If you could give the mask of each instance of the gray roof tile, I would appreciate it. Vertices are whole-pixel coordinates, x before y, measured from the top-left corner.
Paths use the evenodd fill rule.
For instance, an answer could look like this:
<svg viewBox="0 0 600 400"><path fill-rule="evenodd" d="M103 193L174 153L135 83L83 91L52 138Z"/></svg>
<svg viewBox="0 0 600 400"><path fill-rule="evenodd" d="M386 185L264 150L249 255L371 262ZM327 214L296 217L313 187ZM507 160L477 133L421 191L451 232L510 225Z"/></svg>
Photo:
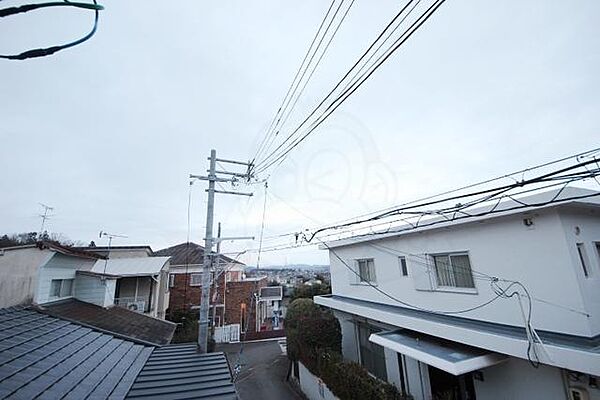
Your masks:
<svg viewBox="0 0 600 400"><path fill-rule="evenodd" d="M196 398L223 399L237 399L228 363L223 353L197 354L195 343L189 345L176 345L166 346L155 350L138 376L126 398L131 399L192 399Z"/></svg>
<svg viewBox="0 0 600 400"><path fill-rule="evenodd" d="M14 307L0 310L0 399L103 399L120 400L127 398L185 399L190 398L219 399L237 399L227 361L222 353L198 355L195 345L173 345L159 348L138 343L44 314L30 308Z"/></svg>

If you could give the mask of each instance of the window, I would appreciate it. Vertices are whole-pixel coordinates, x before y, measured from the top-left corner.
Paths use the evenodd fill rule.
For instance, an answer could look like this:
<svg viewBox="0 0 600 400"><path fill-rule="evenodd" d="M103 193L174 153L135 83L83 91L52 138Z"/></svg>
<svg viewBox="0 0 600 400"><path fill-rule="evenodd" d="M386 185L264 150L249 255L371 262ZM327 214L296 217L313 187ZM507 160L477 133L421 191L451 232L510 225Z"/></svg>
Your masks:
<svg viewBox="0 0 600 400"><path fill-rule="evenodd" d="M374 259L362 259L357 261L359 280L359 282L375 283L376 281L374 262Z"/></svg>
<svg viewBox="0 0 600 400"><path fill-rule="evenodd" d="M53 280L51 281L50 292L50 297L60 297L60 289L62 280Z"/></svg>
<svg viewBox="0 0 600 400"><path fill-rule="evenodd" d="M194 273L190 275L190 286L201 286L202 284L202 274L200 273Z"/></svg>
<svg viewBox="0 0 600 400"><path fill-rule="evenodd" d="M368 340L370 335L379 331L377 328L363 323L357 323L358 333L360 356L361 365L367 369L370 373L383 380L387 380L387 373L386 368L384 348L377 344L373 343Z"/></svg>
<svg viewBox="0 0 600 400"><path fill-rule="evenodd" d="M475 287L472 274L469 258L467 254L446 254L444 255L437 255L433 256L436 273L437 285L443 287L471 288Z"/></svg>
<svg viewBox="0 0 600 400"><path fill-rule="evenodd" d="M585 277L587 278L589 277L588 262L587 255L585 251L585 248L583 243L577 243L577 248L578 254L583 271Z"/></svg>
<svg viewBox="0 0 600 400"><path fill-rule="evenodd" d="M50 287L50 297L52 298L67 297L72 296L73 286L73 279L52 279Z"/></svg>
<svg viewBox="0 0 600 400"><path fill-rule="evenodd" d="M403 256L399 256L401 257L398 257L401 274L403 276L408 276L408 272L406 258Z"/></svg>
<svg viewBox="0 0 600 400"><path fill-rule="evenodd" d="M175 286L175 274L169 274L169 288L171 288Z"/></svg>

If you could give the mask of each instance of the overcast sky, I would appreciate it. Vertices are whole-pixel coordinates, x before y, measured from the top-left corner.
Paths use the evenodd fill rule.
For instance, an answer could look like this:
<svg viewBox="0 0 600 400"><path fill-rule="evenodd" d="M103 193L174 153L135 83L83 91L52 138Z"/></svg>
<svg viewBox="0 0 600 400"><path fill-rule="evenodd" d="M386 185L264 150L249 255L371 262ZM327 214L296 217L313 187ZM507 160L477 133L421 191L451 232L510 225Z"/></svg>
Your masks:
<svg viewBox="0 0 600 400"><path fill-rule="evenodd" d="M128 235L113 244L148 244L158 249L187 240L188 174L204 174L211 147L223 158L249 160L290 83L328 5L329 1L106 1L96 36L82 45L46 58L19 62L0 60L0 169L0 233L35 231L40 227L40 201L56 208L47 228L76 240L107 244L97 238L99 230ZM592 148L599 144L600 98L599 1L493 0L447 0L435 15L324 124L288 158L270 179L264 235L294 231L368 212ZM385 0L357 0L298 106L298 115L306 113L370 43L403 3ZM40 11L3 19L0 24L0 54L70 41L91 28L91 13L62 9ZM218 195L215 221L222 221L224 236L259 235L264 191L256 185L254 198ZM263 254L263 264L328 262L323 250L307 249ZM192 240L202 243L205 212L204 183L197 182L192 193ZM256 242L224 243L225 253L258 246ZM254 264L255 253L240 259ZM23 3L3 0L2 7Z"/></svg>

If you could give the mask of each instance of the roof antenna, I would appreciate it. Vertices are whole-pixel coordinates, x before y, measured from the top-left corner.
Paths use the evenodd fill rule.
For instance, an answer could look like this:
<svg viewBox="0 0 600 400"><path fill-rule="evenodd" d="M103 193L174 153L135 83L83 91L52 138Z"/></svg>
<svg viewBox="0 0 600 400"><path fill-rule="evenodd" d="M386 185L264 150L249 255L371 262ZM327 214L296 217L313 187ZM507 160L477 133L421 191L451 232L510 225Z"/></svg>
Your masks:
<svg viewBox="0 0 600 400"><path fill-rule="evenodd" d="M51 214L48 214L49 212L54 210L54 208L43 203L37 203L44 208L44 212L43 214L39 214L39 216L42 220L41 226L38 237L40 241L41 240L44 230L46 220L51 219L49 218L55 215Z"/></svg>
<svg viewBox="0 0 600 400"><path fill-rule="evenodd" d="M108 259L110 255L110 251L113 237L114 238L126 238L129 236L114 234L112 234L101 230L99 233L99 237L100 239L103 237L108 237L109 240L108 245L107 255L105 259L103 275L101 279L102 279L103 283L105 281L105 277Z"/></svg>

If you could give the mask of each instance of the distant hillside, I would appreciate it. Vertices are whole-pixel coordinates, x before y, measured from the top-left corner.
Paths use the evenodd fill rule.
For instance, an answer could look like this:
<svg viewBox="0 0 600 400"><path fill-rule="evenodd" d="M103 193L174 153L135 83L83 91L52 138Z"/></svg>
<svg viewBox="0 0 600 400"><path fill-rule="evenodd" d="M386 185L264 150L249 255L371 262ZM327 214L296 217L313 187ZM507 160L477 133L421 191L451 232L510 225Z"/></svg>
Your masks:
<svg viewBox="0 0 600 400"><path fill-rule="evenodd" d="M322 265L300 264L289 264L287 265L272 265L261 267L260 266L260 270L306 270L316 272L325 272L329 271L329 265ZM247 271L251 271L256 270L256 266L246 266L245 269Z"/></svg>

